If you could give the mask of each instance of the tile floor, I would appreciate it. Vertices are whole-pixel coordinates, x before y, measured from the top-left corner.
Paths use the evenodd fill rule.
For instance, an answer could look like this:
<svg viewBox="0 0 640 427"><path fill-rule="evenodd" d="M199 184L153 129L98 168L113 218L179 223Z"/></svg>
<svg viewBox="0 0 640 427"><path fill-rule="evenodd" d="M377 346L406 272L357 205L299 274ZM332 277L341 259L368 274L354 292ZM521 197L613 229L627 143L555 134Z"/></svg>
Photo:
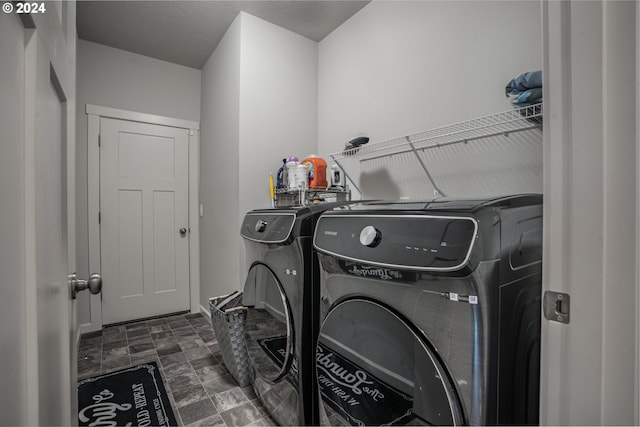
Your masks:
<svg viewBox="0 0 640 427"><path fill-rule="evenodd" d="M186 314L110 327L81 337L78 352L78 378L82 379L149 361L155 361L159 363L164 381L178 422L185 426L273 426L277 424L268 416L251 387L239 388L225 369L210 319L200 314Z"/></svg>

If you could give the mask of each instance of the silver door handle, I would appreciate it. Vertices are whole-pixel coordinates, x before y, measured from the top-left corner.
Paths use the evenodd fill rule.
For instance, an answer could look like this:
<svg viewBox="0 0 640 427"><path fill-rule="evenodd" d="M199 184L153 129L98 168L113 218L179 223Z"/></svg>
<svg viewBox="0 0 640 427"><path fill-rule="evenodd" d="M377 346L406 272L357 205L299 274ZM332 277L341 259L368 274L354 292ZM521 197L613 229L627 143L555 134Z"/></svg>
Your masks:
<svg viewBox="0 0 640 427"><path fill-rule="evenodd" d="M186 233L187 233L187 229L183 227L181 228L180 228L179 232L181 236L181 237L185 237Z"/></svg>
<svg viewBox="0 0 640 427"><path fill-rule="evenodd" d="M77 293L88 288L91 294L97 294L101 292L102 284L102 279L100 274L96 273L91 274L88 280L82 280L78 279L76 273L69 274L69 283L71 291L71 298L76 299Z"/></svg>

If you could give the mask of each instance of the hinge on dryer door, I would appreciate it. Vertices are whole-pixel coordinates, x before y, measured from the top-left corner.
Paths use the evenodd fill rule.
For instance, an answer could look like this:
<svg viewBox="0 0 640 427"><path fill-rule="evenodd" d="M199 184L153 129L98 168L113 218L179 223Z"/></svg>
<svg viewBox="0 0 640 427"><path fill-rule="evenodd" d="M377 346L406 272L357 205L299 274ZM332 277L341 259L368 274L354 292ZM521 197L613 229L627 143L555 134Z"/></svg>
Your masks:
<svg viewBox="0 0 640 427"><path fill-rule="evenodd" d="M99 133L98 138L98 145L100 148L101 144L101 136Z"/></svg>
<svg viewBox="0 0 640 427"><path fill-rule="evenodd" d="M543 310L545 318L549 320L567 324L570 322L570 294L550 291L545 291L543 301Z"/></svg>
<svg viewBox="0 0 640 427"><path fill-rule="evenodd" d="M101 224L101 212L98 212L98 223Z"/></svg>

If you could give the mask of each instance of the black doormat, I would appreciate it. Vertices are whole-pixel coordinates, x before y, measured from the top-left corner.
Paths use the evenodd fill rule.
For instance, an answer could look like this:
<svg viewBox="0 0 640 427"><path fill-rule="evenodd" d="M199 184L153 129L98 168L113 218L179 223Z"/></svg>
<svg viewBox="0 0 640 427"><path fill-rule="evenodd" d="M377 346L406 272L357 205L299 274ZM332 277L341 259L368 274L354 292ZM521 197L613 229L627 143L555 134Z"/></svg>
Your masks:
<svg viewBox="0 0 640 427"><path fill-rule="evenodd" d="M318 383L323 400L327 404L343 418L353 425L396 425L405 424L415 418L413 411L413 397L401 392L327 347L319 343L316 352L316 367ZM286 336L257 340L272 359L282 364L284 359L282 355L286 344Z"/></svg>
<svg viewBox="0 0 640 427"><path fill-rule="evenodd" d="M114 425L121 426L177 426L177 422L156 362L150 362L110 373L82 380L78 384L78 420L80 426Z"/></svg>
<svg viewBox="0 0 640 427"><path fill-rule="evenodd" d="M285 362L286 348L286 336L276 336L274 337L258 339L257 341L269 358L275 363L278 368L282 369ZM298 380L298 370L297 361L294 355L290 368L285 378L297 391L299 391Z"/></svg>
<svg viewBox="0 0 640 427"><path fill-rule="evenodd" d="M257 340L259 344L265 352L276 364L280 369L284 364L286 352L285 348L286 344L286 336L274 336L276 337L264 338Z"/></svg>

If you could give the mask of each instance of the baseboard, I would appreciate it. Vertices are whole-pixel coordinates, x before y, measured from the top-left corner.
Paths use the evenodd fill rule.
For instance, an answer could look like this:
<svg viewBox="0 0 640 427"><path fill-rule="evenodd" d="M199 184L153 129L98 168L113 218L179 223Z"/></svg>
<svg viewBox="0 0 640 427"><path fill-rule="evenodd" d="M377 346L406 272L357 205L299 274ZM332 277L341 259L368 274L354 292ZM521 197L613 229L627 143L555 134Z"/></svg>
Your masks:
<svg viewBox="0 0 640 427"><path fill-rule="evenodd" d="M92 323L85 323L78 326L78 336L81 336L86 333L94 332L98 330L102 329L101 326L98 326Z"/></svg>
<svg viewBox="0 0 640 427"><path fill-rule="evenodd" d="M206 308L201 305L200 306L200 313L201 313L206 316L210 319L211 318L211 314L209 309L208 307Z"/></svg>
<svg viewBox="0 0 640 427"><path fill-rule="evenodd" d="M74 341L74 346L73 348L77 350L78 349L81 337L84 332L82 330L82 326L77 328L76 327Z"/></svg>

